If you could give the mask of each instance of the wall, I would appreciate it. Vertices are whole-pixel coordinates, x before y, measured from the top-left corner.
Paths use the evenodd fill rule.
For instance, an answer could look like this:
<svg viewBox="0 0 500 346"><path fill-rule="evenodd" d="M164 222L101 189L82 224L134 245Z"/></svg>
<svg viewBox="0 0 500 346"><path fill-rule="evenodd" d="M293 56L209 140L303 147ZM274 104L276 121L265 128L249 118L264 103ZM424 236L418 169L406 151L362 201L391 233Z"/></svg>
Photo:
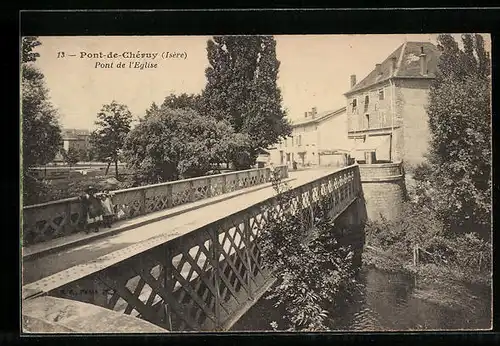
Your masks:
<svg viewBox="0 0 500 346"><path fill-rule="evenodd" d="M283 151L283 164L287 164L287 154L288 152L290 160L288 164L291 165L294 159L300 166L302 164L302 160L300 154L298 153L305 152L304 161L304 165L314 165L318 164L317 148L318 138L317 124L315 122L307 124L294 126L292 130L292 135L276 145L271 149L269 150L270 154L270 161L277 165L281 164L280 157L280 151Z"/></svg>
<svg viewBox="0 0 500 346"><path fill-rule="evenodd" d="M304 157L304 165L308 166L312 166L320 164L321 160L318 153L323 150L327 150L331 151L341 149L348 151L350 148L350 144L347 133L347 114L343 112L316 122L316 121L300 125L295 125L292 130L292 136L288 138L269 150L271 154L271 161L275 164L280 164L280 151L283 151L284 160L286 165L286 153L290 154L290 165L294 159L300 165L302 165L302 152ZM323 162L331 163L327 157Z"/></svg>
<svg viewBox="0 0 500 346"><path fill-rule="evenodd" d="M392 161L400 161L403 153L401 147L403 143L402 130L400 127L402 124L402 118L398 117L397 92L396 88L389 82L385 82L371 87L353 94L347 98L347 111L349 136L351 149L357 147L356 142L362 140L363 136L382 135L388 135L393 134L390 140L390 153L384 153L383 158L387 160L389 155ZM355 98L357 101L357 110L353 113L352 102ZM368 106L365 111L365 96L369 96L369 101ZM380 100L379 95L380 89L384 92L383 100ZM363 157L363 153L354 153L359 160ZM366 114L369 114L369 124L367 123Z"/></svg>
<svg viewBox="0 0 500 346"><path fill-rule="evenodd" d="M418 164L424 160L424 155L428 148L429 134L426 107L428 100L428 93L432 79L395 79L393 87L388 83L384 85L384 100L378 100L378 91L382 87L376 86L349 96L347 101L348 131L354 148L354 136L359 135L369 135L384 131L393 131L391 146L392 161L395 162L403 160L410 165ZM357 112L353 113L351 103L354 98L358 99ZM368 109L364 111L364 99L367 94L370 99ZM392 95L394 95L394 119L391 118L391 105ZM370 114L370 128L366 122L365 113Z"/></svg>
<svg viewBox="0 0 500 346"><path fill-rule="evenodd" d="M402 80L398 81L399 90L398 94L401 110L401 116L404 118L402 135L405 144L403 150L403 158L405 163L412 166L422 162L424 159L424 154L427 153L430 136L428 124L428 115L426 109L428 102L428 96L431 80L419 79L421 80Z"/></svg>
<svg viewBox="0 0 500 346"><path fill-rule="evenodd" d="M347 113L343 111L343 113L335 115L320 122L318 129L318 150L332 150L339 149L350 150L350 143L348 139L348 134Z"/></svg>
<svg viewBox="0 0 500 346"><path fill-rule="evenodd" d="M401 163L392 163L388 164L359 165L363 193L365 201L368 220L380 220L382 216L388 220L392 220L400 216L402 208L402 204L406 197L406 190L403 171Z"/></svg>
<svg viewBox="0 0 500 346"><path fill-rule="evenodd" d="M392 101L390 84L388 82L354 93L347 98L347 107L348 129L349 132L367 130L368 126L365 114L370 114L370 128L374 128L391 127L391 99ZM379 99L379 91L383 89L384 97L383 101ZM357 101L357 106L355 111L353 111L352 103L355 98ZM369 101L368 106L365 110L365 96L369 96Z"/></svg>
<svg viewBox="0 0 500 346"><path fill-rule="evenodd" d="M289 148L289 152L294 153L293 158L297 163L302 164L301 155L298 153L304 153L304 165L316 165L318 162L317 149L318 151L318 133L319 125L315 123L312 123L301 126L294 127L293 131L294 141L293 145ZM296 140L300 137L300 141Z"/></svg>

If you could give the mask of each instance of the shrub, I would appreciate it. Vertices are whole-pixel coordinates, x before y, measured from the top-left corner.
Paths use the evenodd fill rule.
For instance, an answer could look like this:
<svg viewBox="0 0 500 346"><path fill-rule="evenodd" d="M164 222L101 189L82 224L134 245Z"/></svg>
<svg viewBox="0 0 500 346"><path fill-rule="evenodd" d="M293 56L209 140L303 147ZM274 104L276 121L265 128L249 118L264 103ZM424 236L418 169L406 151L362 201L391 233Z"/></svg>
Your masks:
<svg viewBox="0 0 500 346"><path fill-rule="evenodd" d="M277 299L276 307L280 306L284 308L285 314L284 318L290 330L316 331L328 329L329 315L335 305L335 300L341 292L352 289L357 285L354 279L353 252L349 246L342 246L336 239L336 229L325 213L326 205L319 205L312 210L315 217L311 219L310 209L307 208L292 215L291 211L290 196L276 178L274 182L279 198L280 204L288 213L286 218L280 218L279 213L274 209L266 209L272 219L265 226L260 235L259 242L265 266L271 270L277 278L277 284L271 288L268 299ZM272 323L273 329L278 329L278 324Z"/></svg>
<svg viewBox="0 0 500 346"><path fill-rule="evenodd" d="M434 263L440 268L457 272L464 279L477 280L468 274L472 273L481 275L488 274L491 269L491 255L492 247L491 243L481 238L478 233L474 232L458 235L447 232L444 224L438 216L436 212L422 208L419 204L411 202L405 202L403 209L402 217L393 221L383 220L367 223L365 228L367 244L383 251L389 255L391 261L398 263L401 268L408 262L412 260L414 247L418 246L422 250L420 260L421 264ZM385 265L386 261L377 261L369 256L365 256L365 262L372 263L379 263ZM392 268L394 263L390 263L386 266Z"/></svg>

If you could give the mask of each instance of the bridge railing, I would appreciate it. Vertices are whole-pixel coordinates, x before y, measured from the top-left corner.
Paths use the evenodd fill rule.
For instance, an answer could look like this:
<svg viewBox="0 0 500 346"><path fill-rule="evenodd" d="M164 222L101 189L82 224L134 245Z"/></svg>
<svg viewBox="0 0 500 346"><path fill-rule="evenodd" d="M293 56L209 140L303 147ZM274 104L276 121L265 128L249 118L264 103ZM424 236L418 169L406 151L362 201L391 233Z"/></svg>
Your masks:
<svg viewBox="0 0 500 346"><path fill-rule="evenodd" d="M118 190L114 191L113 202L122 215L121 219L126 219L166 209L207 198L213 197L245 188L265 183L270 181L270 168L259 168L181 180L132 188ZM45 241L71 234L83 229L84 214L79 197L75 197L34 205L23 207L23 245L28 245ZM287 166L279 166L275 168L282 177L288 177L288 171Z"/></svg>
<svg viewBox="0 0 500 346"><path fill-rule="evenodd" d="M355 201L360 192L359 166L352 165L287 191L284 195L272 197L250 207L242 209L190 232L168 240L161 236L102 257L94 261L77 266L23 287L23 298L47 295L83 301L142 318L170 331L194 330L199 331L227 330L235 322L244 306L262 295L274 280L264 265L258 240L262 230L267 223L286 217L287 213L312 212L316 203L327 202L331 217L336 217Z"/></svg>

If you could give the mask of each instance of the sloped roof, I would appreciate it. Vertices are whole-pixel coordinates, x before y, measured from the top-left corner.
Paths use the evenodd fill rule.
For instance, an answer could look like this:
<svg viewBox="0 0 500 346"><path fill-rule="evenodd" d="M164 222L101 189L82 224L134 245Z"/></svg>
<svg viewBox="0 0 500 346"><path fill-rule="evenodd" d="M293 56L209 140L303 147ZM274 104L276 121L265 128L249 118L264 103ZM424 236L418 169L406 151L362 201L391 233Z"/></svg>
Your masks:
<svg viewBox="0 0 500 346"><path fill-rule="evenodd" d="M331 116L337 115L342 113L342 112L346 110L345 106L338 109L325 111L317 113L315 117L302 118L301 120L294 122L291 123L292 127L300 126L305 125L311 123L316 123L321 121Z"/></svg>
<svg viewBox="0 0 500 346"><path fill-rule="evenodd" d="M424 77L420 73L420 66L419 57L422 47L427 59L427 78L434 78L436 74L437 64L440 52L436 46L429 42L406 42L401 45L382 62L380 68L380 74L374 69L362 80L349 90L346 94L350 94L356 91L363 89L392 77L401 78ZM393 76L390 75L391 67L391 61L394 56L397 62L396 69Z"/></svg>
<svg viewBox="0 0 500 346"><path fill-rule="evenodd" d="M63 136L71 137L72 136L86 136L90 135L90 131L86 129L62 129L62 131L61 131Z"/></svg>

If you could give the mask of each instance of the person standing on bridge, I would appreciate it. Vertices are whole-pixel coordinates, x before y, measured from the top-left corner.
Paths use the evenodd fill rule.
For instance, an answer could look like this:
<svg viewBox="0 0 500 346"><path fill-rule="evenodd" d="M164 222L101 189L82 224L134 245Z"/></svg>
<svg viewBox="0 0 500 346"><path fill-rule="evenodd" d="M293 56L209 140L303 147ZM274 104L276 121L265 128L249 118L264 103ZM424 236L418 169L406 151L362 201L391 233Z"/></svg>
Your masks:
<svg viewBox="0 0 500 346"><path fill-rule="evenodd" d="M99 232L99 227L103 219L103 212L100 200L95 196L97 191L94 187L90 186L85 190L85 193L79 198L82 202L84 211L85 223L85 232L89 233L92 228L95 232Z"/></svg>
<svg viewBox="0 0 500 346"><path fill-rule="evenodd" d="M99 200L100 201L103 214L102 216L103 218L103 223L105 227L110 228L111 228L112 224L113 223L115 214L114 213L114 207L112 202L112 198L114 194L111 192L109 192L109 188L106 188L101 192L95 195Z"/></svg>

